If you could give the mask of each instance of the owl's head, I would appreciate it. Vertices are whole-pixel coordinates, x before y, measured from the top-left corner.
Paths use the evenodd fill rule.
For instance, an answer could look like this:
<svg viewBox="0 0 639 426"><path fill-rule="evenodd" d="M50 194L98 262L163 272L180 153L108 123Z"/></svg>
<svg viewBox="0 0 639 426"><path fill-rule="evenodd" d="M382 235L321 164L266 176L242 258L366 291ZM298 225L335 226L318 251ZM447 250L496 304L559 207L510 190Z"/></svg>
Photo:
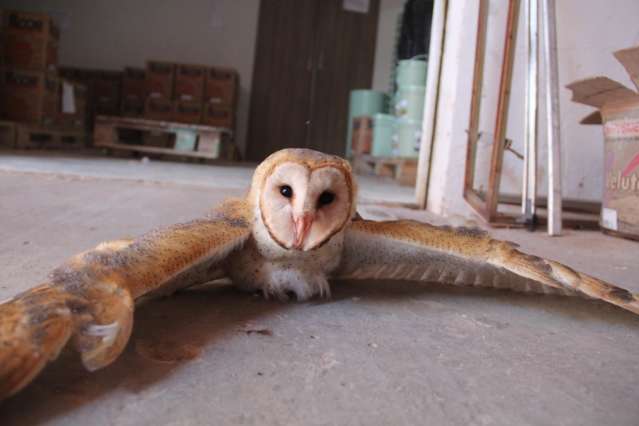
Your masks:
<svg viewBox="0 0 639 426"><path fill-rule="evenodd" d="M307 149L285 149L271 155L259 165L254 174L249 198L253 202L262 221L272 239L283 248L307 251L321 246L346 226L354 215L356 210L356 186L349 163L342 158Z"/></svg>

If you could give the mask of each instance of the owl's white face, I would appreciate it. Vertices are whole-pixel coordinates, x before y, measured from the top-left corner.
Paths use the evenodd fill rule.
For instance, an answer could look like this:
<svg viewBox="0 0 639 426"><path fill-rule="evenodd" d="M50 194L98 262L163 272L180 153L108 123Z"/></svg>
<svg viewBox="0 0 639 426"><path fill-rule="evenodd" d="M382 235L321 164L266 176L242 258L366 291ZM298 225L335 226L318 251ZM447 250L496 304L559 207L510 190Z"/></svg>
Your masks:
<svg viewBox="0 0 639 426"><path fill-rule="evenodd" d="M353 199L352 190L343 171L331 166L310 169L301 164L293 162L285 162L276 166L264 182L260 195L259 206L263 222L274 241L284 248L307 251L319 247L344 228L350 218Z"/></svg>

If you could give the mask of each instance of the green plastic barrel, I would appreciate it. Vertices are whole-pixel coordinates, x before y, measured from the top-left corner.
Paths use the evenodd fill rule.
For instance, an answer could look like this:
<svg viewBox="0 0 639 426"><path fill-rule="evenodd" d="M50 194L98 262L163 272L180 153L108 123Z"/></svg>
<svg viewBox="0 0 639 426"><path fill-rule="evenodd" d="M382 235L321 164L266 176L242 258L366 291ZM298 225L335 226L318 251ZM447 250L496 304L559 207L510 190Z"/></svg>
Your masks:
<svg viewBox="0 0 639 426"><path fill-rule="evenodd" d="M422 121L424 110L425 90L425 86L411 85L406 86L399 86L398 90L394 98L395 104L395 113L398 117L413 120Z"/></svg>
<svg viewBox="0 0 639 426"><path fill-rule="evenodd" d="M379 113L374 115L373 120L373 141L371 155L379 157L388 157L393 155L393 139L396 127L396 117L392 115Z"/></svg>
<svg viewBox="0 0 639 426"><path fill-rule="evenodd" d="M428 64L425 60L425 55L419 55L411 59L402 60L398 61L396 72L396 80L397 86L424 85L426 84L427 69Z"/></svg>
<svg viewBox="0 0 639 426"><path fill-rule="evenodd" d="M348 130L347 134L346 147L347 156L351 156L351 148L352 130L353 118L361 116L372 116L377 113L383 113L387 111L387 95L383 92L371 90L353 90L350 94L348 125Z"/></svg>
<svg viewBox="0 0 639 426"><path fill-rule="evenodd" d="M395 141L395 148L393 153L395 156L417 158L421 139L422 123L416 120L412 120L404 118L397 119L397 131Z"/></svg>

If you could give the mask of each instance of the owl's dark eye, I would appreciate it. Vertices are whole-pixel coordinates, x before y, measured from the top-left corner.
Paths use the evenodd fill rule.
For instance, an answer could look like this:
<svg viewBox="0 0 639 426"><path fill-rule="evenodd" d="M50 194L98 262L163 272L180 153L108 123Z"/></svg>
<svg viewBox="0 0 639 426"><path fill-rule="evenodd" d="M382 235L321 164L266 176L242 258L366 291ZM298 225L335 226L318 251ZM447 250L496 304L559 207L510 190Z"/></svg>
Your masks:
<svg viewBox="0 0 639 426"><path fill-rule="evenodd" d="M280 187L280 194L286 198L290 198L293 196L293 192L292 188L288 185L284 185Z"/></svg>
<svg viewBox="0 0 639 426"><path fill-rule="evenodd" d="M319 207L321 207L330 204L334 201L335 197L334 193L328 191L324 191L319 197L318 199L318 203Z"/></svg>

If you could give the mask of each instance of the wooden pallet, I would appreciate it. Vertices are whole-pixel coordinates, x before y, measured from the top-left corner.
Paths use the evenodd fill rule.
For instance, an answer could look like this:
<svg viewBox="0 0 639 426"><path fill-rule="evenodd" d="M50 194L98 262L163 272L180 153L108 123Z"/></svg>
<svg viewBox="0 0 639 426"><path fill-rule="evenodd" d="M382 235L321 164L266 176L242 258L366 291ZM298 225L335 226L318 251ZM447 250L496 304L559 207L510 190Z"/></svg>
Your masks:
<svg viewBox="0 0 639 426"><path fill-rule="evenodd" d="M407 186L414 186L416 182L417 162L417 158L389 157L376 157L368 155L358 155L353 160L353 165L356 173L365 174L372 174L380 176L390 177L402 185Z"/></svg>
<svg viewBox="0 0 639 426"><path fill-rule="evenodd" d="M0 145L8 148L27 149L39 149L80 148L85 147L86 135L84 131L76 129L59 129L7 121L0 121Z"/></svg>
<svg viewBox="0 0 639 426"><path fill-rule="evenodd" d="M146 154L165 155L176 157L215 160L219 159L228 160L234 160L238 159L237 150L232 141L232 131L228 129L209 126L124 117L96 116L94 131L94 146L113 151L126 151ZM171 134L178 135L181 131L191 134L197 139L192 150L177 149L173 147L164 147L147 145L143 144L144 136ZM138 133L142 135L139 141L124 140L124 134Z"/></svg>

